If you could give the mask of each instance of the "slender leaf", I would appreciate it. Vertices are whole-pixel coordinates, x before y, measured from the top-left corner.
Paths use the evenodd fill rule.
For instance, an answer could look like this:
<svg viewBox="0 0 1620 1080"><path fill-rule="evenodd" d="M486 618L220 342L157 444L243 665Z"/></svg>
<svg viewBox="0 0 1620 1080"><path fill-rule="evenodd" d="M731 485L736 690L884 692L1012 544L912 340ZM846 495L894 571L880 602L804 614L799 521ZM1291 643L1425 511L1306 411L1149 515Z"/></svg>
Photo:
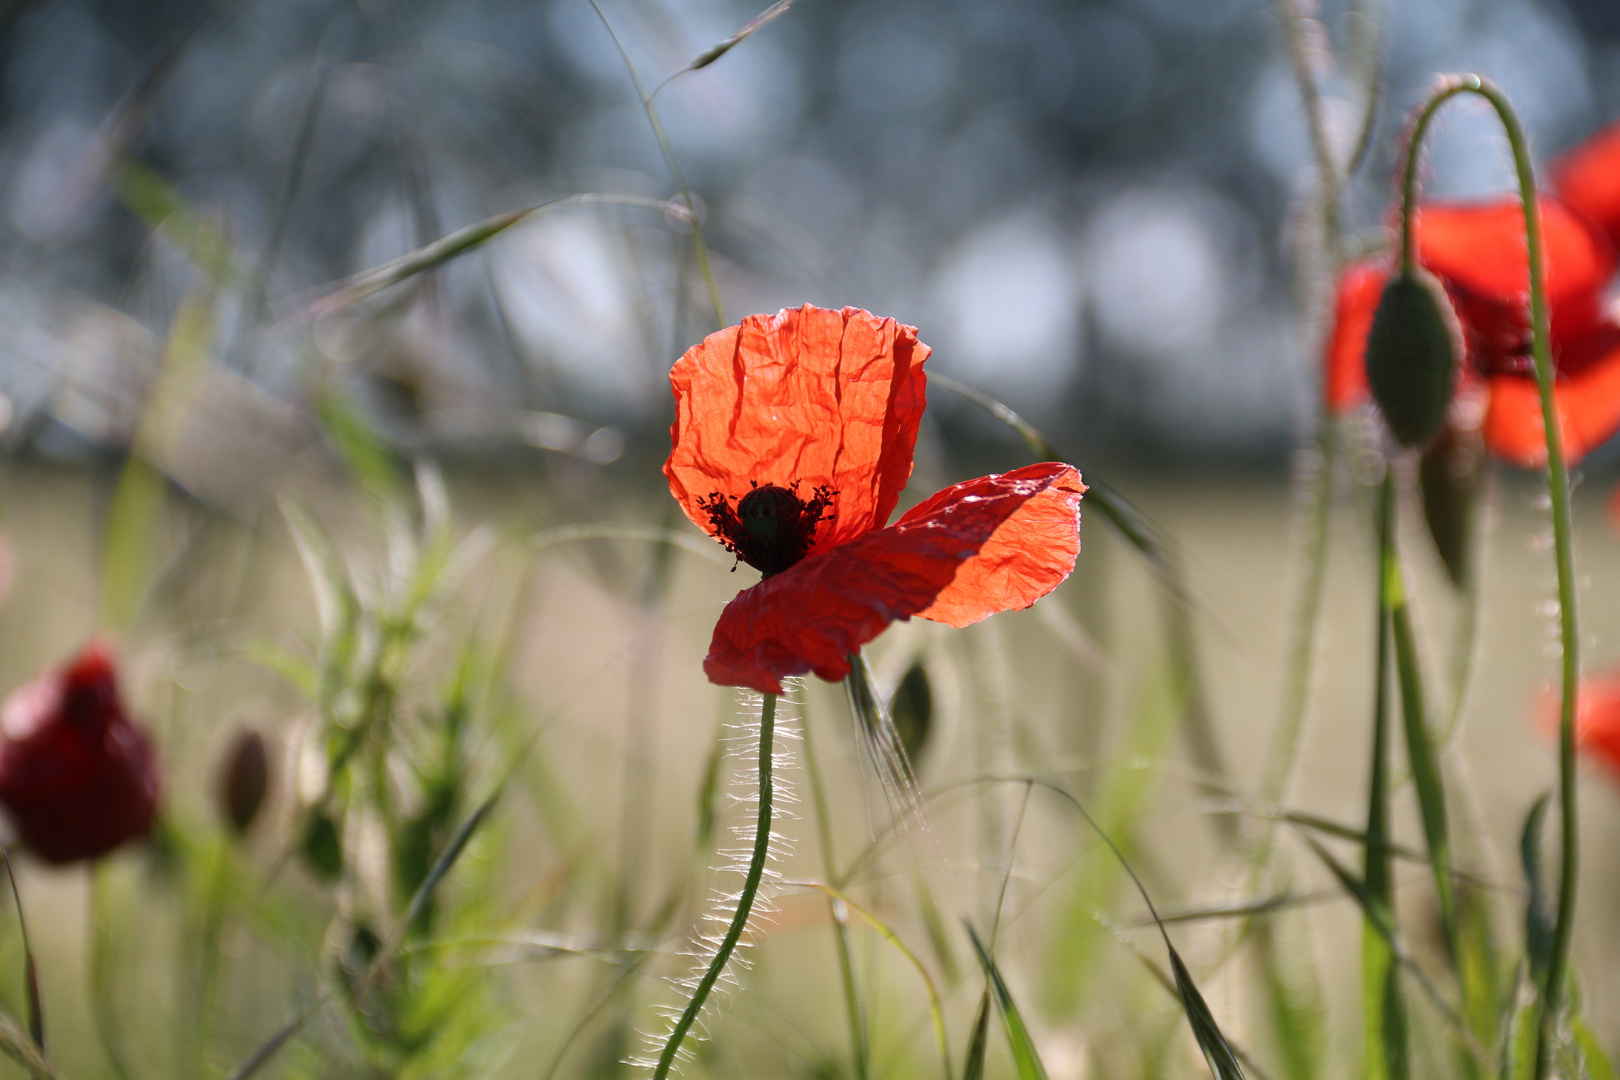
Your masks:
<svg viewBox="0 0 1620 1080"><path fill-rule="evenodd" d="M1201 994L1198 990L1179 955L1173 947L1169 947L1169 955L1174 975L1177 992L1181 999L1196 1039L1212 1073L1219 1080L1245 1080L1243 1071Z"/></svg>
<svg viewBox="0 0 1620 1080"><path fill-rule="evenodd" d="M1398 555L1392 544L1385 550L1383 572L1383 601L1391 623L1407 753L1420 810L1448 950L1455 965L1460 959L1458 934L1450 865L1450 841L1443 778L1432 735L1428 728L1421 675Z"/></svg>
<svg viewBox="0 0 1620 1080"><path fill-rule="evenodd" d="M14 869L8 848L0 848L0 856L4 861L7 877L14 897L24 955L25 988L27 999L27 1022L29 1034L43 1056L46 1052L45 1024L36 959L31 947L30 937Z"/></svg>
<svg viewBox="0 0 1620 1080"><path fill-rule="evenodd" d="M982 1080L985 1070L988 1041L987 1037L991 990L988 984L981 996L972 1030L972 1034L964 1063L963 1080Z"/></svg>
<svg viewBox="0 0 1620 1080"><path fill-rule="evenodd" d="M1528 890L1524 920L1525 948L1534 983L1542 984L1550 957L1553 935L1552 896L1548 890L1541 853L1541 840L1545 819L1550 806L1550 792L1538 798L1527 814L1520 841L1521 863Z"/></svg>
<svg viewBox="0 0 1620 1080"><path fill-rule="evenodd" d="M1393 920L1393 879L1389 843L1390 802L1389 781L1389 699L1393 593L1391 584L1394 549L1394 475L1386 468L1378 509L1379 540L1372 760L1370 764L1364 875L1359 883L1311 839L1310 843L1351 894L1361 901L1365 918L1363 933L1363 985L1366 1071L1370 1080L1405 1080L1408 1075L1404 1002L1400 993L1397 940Z"/></svg>
<svg viewBox="0 0 1620 1080"><path fill-rule="evenodd" d="M400 490L399 468L392 453L372 429L368 421L351 399L334 388L329 387L319 400L318 413L323 427L346 466L365 489L386 502L395 502Z"/></svg>
<svg viewBox="0 0 1620 1080"><path fill-rule="evenodd" d="M991 986L1004 1026L1020 1080L1046 1080L1046 1073L1021 1015L996 964L979 939L970 924L968 933Z"/></svg>
<svg viewBox="0 0 1620 1080"><path fill-rule="evenodd" d="M1589 1025L1583 1017L1575 1014L1571 1022L1573 1033L1587 1077L1591 1080L1618 1080L1614 1066Z"/></svg>

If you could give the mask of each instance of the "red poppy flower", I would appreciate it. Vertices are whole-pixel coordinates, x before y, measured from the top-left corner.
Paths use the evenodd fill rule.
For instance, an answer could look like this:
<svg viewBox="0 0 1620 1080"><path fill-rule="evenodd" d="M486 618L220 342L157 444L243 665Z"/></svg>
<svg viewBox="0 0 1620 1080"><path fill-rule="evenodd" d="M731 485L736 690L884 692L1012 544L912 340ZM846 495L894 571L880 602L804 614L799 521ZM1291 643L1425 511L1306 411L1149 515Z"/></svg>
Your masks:
<svg viewBox="0 0 1620 1080"><path fill-rule="evenodd" d="M1620 258L1620 125L1615 125L1555 164L1556 193L1539 195L1555 379L1555 397L1567 460L1576 461L1620 430L1620 327L1604 299ZM1531 364L1528 319L1529 276L1521 207L1516 196L1478 204L1430 203L1421 206L1414 224L1419 261L1444 284L1462 325L1470 361L1463 379L1482 386L1488 401L1483 431L1488 447L1500 457L1526 468L1544 463L1545 448L1539 398ZM1333 328L1326 347L1324 397L1329 410L1338 413L1358 406L1367 397L1362 363L1368 331L1388 269L1370 259L1350 266L1340 279Z"/></svg>
<svg viewBox="0 0 1620 1080"><path fill-rule="evenodd" d="M49 672L12 692L0 707L0 798L23 844L48 862L61 864L99 856L151 830L161 786L149 743L122 708L111 658L101 646L91 644L63 669Z"/></svg>
<svg viewBox="0 0 1620 1080"><path fill-rule="evenodd" d="M1003 610L1028 607L1069 575L1079 550L1079 501L1085 488L1073 466L1049 462L960 483L937 493L887 526L910 474L926 388L922 367L930 352L911 327L850 307L836 312L807 305L772 316L757 315L708 337L676 362L670 376L676 402L671 453L664 468L672 493L690 519L765 576L728 603L715 628L704 670L715 683L781 694L781 678L812 672L832 682L849 674L849 657L894 620L917 616L961 627Z"/></svg>
<svg viewBox="0 0 1620 1080"><path fill-rule="evenodd" d="M1577 752L1601 762L1616 778L1620 778L1620 672L1610 672L1605 674L1584 676L1578 686L1575 727ZM1540 708L1541 727L1555 736L1558 730L1560 702L1559 697L1556 692L1543 695Z"/></svg>

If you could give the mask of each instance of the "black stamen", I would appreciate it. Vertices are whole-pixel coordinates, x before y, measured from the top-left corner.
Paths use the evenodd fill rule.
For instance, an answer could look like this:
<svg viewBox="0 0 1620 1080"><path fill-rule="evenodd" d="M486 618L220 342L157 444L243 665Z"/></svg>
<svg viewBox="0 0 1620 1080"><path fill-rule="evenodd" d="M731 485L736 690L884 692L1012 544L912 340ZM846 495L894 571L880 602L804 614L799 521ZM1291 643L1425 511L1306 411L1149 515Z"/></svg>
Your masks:
<svg viewBox="0 0 1620 1080"><path fill-rule="evenodd" d="M769 484L761 486L755 482L751 490L736 500L717 492L698 502L707 513L721 543L741 560L758 569L766 577L779 573L805 557L812 545L816 527L822 520L831 520L830 506L837 493L825 486L818 486L808 501L798 497L796 481L790 488Z"/></svg>

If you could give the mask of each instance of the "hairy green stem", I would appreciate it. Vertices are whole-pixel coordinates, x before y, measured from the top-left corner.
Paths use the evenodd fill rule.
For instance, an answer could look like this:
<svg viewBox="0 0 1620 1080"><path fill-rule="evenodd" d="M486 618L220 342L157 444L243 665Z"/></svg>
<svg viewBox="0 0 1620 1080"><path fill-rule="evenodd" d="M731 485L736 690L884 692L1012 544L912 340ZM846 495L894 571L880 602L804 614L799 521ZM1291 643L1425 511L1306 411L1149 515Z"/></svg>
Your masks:
<svg viewBox="0 0 1620 1080"><path fill-rule="evenodd" d="M755 840L752 854L734 916L714 956L672 1031L656 1065L654 1080L666 1080L680 1047L728 962L746 927L763 873L769 846L773 809L772 753L777 695L767 693L762 696L758 753L759 790Z"/></svg>
<svg viewBox="0 0 1620 1080"><path fill-rule="evenodd" d="M1537 1045L1533 1078L1543 1080L1550 1064L1555 1022L1568 969L1574 922L1579 855L1574 727L1579 665L1569 481L1556 405L1540 219L1532 164L1524 131L1506 96L1491 82L1472 75L1447 80L1427 101L1413 126L1404 174L1401 250L1401 269L1410 270L1416 262L1412 221L1415 209L1418 150L1433 116L1445 102L1463 93L1485 98L1501 121L1512 152L1524 219L1528 258L1532 352L1547 449L1547 472L1557 577L1562 656L1559 744L1559 800L1562 831L1562 860L1557 911L1550 954L1537 1006Z"/></svg>

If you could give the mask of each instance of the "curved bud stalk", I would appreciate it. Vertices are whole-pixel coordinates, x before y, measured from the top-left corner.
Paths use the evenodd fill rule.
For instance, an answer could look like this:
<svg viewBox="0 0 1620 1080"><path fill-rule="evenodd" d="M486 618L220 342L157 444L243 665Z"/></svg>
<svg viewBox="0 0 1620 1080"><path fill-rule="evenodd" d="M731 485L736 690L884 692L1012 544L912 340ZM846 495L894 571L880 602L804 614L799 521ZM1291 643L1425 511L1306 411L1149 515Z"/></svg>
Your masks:
<svg viewBox="0 0 1620 1080"><path fill-rule="evenodd" d="M1512 152L1522 208L1528 259L1530 325L1533 361L1547 452L1547 476L1557 578L1562 663L1559 732L1559 803L1562 832L1562 857L1556 918L1537 1005L1537 1039L1533 1078L1540 1080L1548 1075L1556 1021L1561 1008L1572 937L1579 855L1575 758L1575 711L1579 664L1569 480L1556 401L1540 205L1525 133L1509 101L1499 88L1476 75L1447 78L1423 105L1412 128L1403 180L1401 268L1404 274L1415 266L1414 220L1416 209L1417 167L1422 140L1437 110L1456 95L1469 94L1485 99L1501 121Z"/></svg>

